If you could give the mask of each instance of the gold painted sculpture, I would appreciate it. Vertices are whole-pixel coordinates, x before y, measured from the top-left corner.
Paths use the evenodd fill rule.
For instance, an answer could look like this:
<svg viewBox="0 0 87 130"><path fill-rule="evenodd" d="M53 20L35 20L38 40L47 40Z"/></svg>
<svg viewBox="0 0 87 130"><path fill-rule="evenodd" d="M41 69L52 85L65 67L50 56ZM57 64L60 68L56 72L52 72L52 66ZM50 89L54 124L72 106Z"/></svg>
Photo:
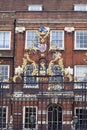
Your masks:
<svg viewBox="0 0 87 130"><path fill-rule="evenodd" d="M27 63L28 64L32 64L34 68L33 73L32 71L32 76L36 75L38 71L37 69L37 65L36 65L35 61L30 58L29 51L34 51L35 53L37 49L38 48L34 47L35 42L33 41L32 40L33 44L33 45L27 49L24 55L23 60L22 67L20 67L16 68L16 72L13 78L13 80L15 83L17 78L22 78L21 76L24 71L25 71ZM59 67L60 67L62 72L63 72L65 76L69 78L69 81L72 81L72 73L68 72L71 71L70 68L64 68L62 55L61 54L59 50L61 50L58 48L57 47L58 51L55 52L53 56L55 57L50 61L48 65L47 74L52 76L54 74L52 70L52 66L56 63L57 63ZM40 44L45 44L43 45L47 44L46 41L46 39L50 33L50 31L49 27L42 27L44 26L40 27L39 31L36 32L36 36L39 38ZM56 47L53 48L56 50ZM42 53L43 55L45 54L43 53ZM44 65L43 63L42 65Z"/></svg>
<svg viewBox="0 0 87 130"><path fill-rule="evenodd" d="M34 71L33 69L32 75L36 75L37 73L37 69L35 61L32 60L29 55L28 51L26 51L24 55L22 66L23 67L17 66L19 67L15 68L15 74L13 78L13 80L15 83L17 78L23 79L22 78L21 76L22 74L25 70L26 65L29 63L33 65L34 67Z"/></svg>
<svg viewBox="0 0 87 130"><path fill-rule="evenodd" d="M63 70L63 58L61 58L61 53L60 52L56 52L54 55L54 59L51 60L48 66L48 73L49 75L53 75L53 73L51 69L51 66L56 62L58 62L59 67Z"/></svg>
<svg viewBox="0 0 87 130"><path fill-rule="evenodd" d="M72 79L73 81L72 74L73 76L73 72L72 68L68 67L69 68L64 68L63 62L63 58L61 57L61 53L60 52L56 52L54 55L54 59L50 61L49 65L48 66L48 74L52 76L53 74L52 69L51 71L51 66L54 65L55 62L57 62L59 67L60 67L62 72L64 73L65 77L67 77L71 83Z"/></svg>
<svg viewBox="0 0 87 130"><path fill-rule="evenodd" d="M36 36L40 39L40 43L43 44L45 43L46 39L48 36L50 32L50 28L48 27L42 27L44 26L40 27L39 31L36 32Z"/></svg>
<svg viewBox="0 0 87 130"><path fill-rule="evenodd" d="M74 69L70 68L70 65L69 67L64 69L64 75L69 79L70 83L73 79L72 74L73 76L73 70Z"/></svg>
<svg viewBox="0 0 87 130"><path fill-rule="evenodd" d="M22 79L21 75L23 72L23 71L22 67L18 66L19 67L15 68L15 74L13 78L13 82L16 82L17 77L18 78Z"/></svg>
<svg viewBox="0 0 87 130"><path fill-rule="evenodd" d="M29 55L28 50L24 55L22 67L23 71L25 71L25 68L28 63L31 63L34 67L34 71L33 69L32 75L36 75L37 73L37 69L35 61L32 60Z"/></svg>

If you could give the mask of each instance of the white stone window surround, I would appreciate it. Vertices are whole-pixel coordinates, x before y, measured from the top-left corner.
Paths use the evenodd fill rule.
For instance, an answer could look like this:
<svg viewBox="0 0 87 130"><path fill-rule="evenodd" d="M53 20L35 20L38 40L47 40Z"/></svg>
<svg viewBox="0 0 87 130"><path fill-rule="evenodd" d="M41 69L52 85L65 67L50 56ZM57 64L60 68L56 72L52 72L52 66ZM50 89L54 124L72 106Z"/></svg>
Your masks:
<svg viewBox="0 0 87 130"><path fill-rule="evenodd" d="M34 47L38 48L38 44L39 40L36 35L37 30L26 30L26 34L25 43L25 49L27 49L32 48L33 50L33 46Z"/></svg>
<svg viewBox="0 0 87 130"><path fill-rule="evenodd" d="M87 85L87 83L85 83L87 79L87 65L75 65L74 68L74 81L78 83L75 84L74 87L74 88L79 89L80 89L84 88L85 90L85 86L87 90L87 87L84 85ZM77 82L82 82L85 84L79 83Z"/></svg>
<svg viewBox="0 0 87 130"><path fill-rule="evenodd" d="M0 50L10 50L11 48L11 31L0 31Z"/></svg>
<svg viewBox="0 0 87 130"><path fill-rule="evenodd" d="M4 65L6 64L2 65L4 64L0 65L0 81L3 82L1 85L2 88L9 88L9 85L8 84L4 84L4 82L8 80L10 75L9 71L10 73L10 65Z"/></svg>
<svg viewBox="0 0 87 130"><path fill-rule="evenodd" d="M31 109L35 108L36 110L36 115L35 120L36 128L33 128L34 130L37 129L38 125L37 127L37 113L38 115L37 111L38 113L37 106L23 106L23 129L26 130L24 129L28 130L27 129L29 130L29 128L25 128L25 113L26 115L25 110L27 108L33 108ZM33 114L33 113L32 112L32 114Z"/></svg>
<svg viewBox="0 0 87 130"><path fill-rule="evenodd" d="M6 129L7 128L7 124L8 124L8 106L0 106L0 109L2 107L2 109L6 109L6 113L3 113L3 111L2 111L2 118L5 118L6 119L6 122L5 123L6 123L6 127L3 127L3 129ZM5 117L3 117L3 114L5 115ZM2 126L3 126L3 121L2 121ZM1 127L0 130L2 129ZM4 120L2 119L2 120Z"/></svg>
<svg viewBox="0 0 87 130"><path fill-rule="evenodd" d="M28 11L42 11L43 7L42 5L38 4L30 4L32 5L28 5Z"/></svg>
<svg viewBox="0 0 87 130"><path fill-rule="evenodd" d="M75 33L74 45L74 49L77 50L87 50L87 30L76 30Z"/></svg>
<svg viewBox="0 0 87 130"><path fill-rule="evenodd" d="M74 4L74 11L87 11L87 5L85 4Z"/></svg>
<svg viewBox="0 0 87 130"><path fill-rule="evenodd" d="M50 49L59 49L64 50L64 30L51 30L50 33Z"/></svg>

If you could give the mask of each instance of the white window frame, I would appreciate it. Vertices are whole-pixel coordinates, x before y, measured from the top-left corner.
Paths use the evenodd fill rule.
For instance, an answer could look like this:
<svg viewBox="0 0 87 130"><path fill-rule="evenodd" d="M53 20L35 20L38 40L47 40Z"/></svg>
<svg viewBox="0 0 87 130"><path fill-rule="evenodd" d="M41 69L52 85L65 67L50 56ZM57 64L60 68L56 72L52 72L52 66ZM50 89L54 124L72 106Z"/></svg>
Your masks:
<svg viewBox="0 0 87 130"><path fill-rule="evenodd" d="M50 49L54 49L52 50L59 49L64 50L64 31L62 30L51 30L50 33ZM55 43L52 43L52 32L56 32L54 33L59 32L60 33L61 31L62 35L62 40L61 38L62 42L62 47L61 47L57 45L56 47ZM55 41L57 40L59 39L55 39ZM57 43L56 42L56 44L57 44Z"/></svg>
<svg viewBox="0 0 87 130"><path fill-rule="evenodd" d="M37 106L23 106L23 129L26 130L32 130L30 128L26 128L24 127L25 125L25 108L36 108L36 128L34 129L33 127L33 130L37 130L38 126L37 123L38 125L37 121L38 111Z"/></svg>
<svg viewBox="0 0 87 130"><path fill-rule="evenodd" d="M85 82L84 80L86 79L85 76L82 77L78 76L79 75L75 72L77 71L77 67L83 68L81 67L87 67L87 65L75 65L74 68L74 81L79 82ZM77 84L77 82L74 87L74 88L79 89L85 88L84 83L82 87L80 84L80 83ZM84 73L80 75L85 75L87 73ZM81 68L80 70L82 70ZM87 90L87 87L86 88Z"/></svg>
<svg viewBox="0 0 87 130"><path fill-rule="evenodd" d="M1 64L0 66L4 67L8 67L8 78L7 79L3 79L4 80L8 80L10 75L9 73L10 71L10 65L5 65ZM3 88L9 88L9 87L8 83L5 87L4 83L0 84L4 86L0 86ZM3 82L2 80L0 81ZM2 74L1 76L3 76Z"/></svg>
<svg viewBox="0 0 87 130"><path fill-rule="evenodd" d="M2 33L7 32L9 33L9 38L8 39L9 43L9 47L8 48L4 47L6 48L0 47L0 50L10 50L11 48L11 31L0 31L0 32L4 32Z"/></svg>
<svg viewBox="0 0 87 130"><path fill-rule="evenodd" d="M76 74L77 68L77 67L81 67L81 68L83 67L87 67L87 65L75 65L74 68L74 80L77 76L77 72ZM83 79L84 77L85 76L81 77L83 78L79 77L80 78Z"/></svg>
<svg viewBox="0 0 87 130"><path fill-rule="evenodd" d="M42 11L42 5L37 4L33 5L35 4L31 5L28 5L28 11Z"/></svg>
<svg viewBox="0 0 87 130"><path fill-rule="evenodd" d="M31 41L31 38L30 38L30 43L32 44L28 45L28 32L30 32L34 34L35 32L37 32L37 30L28 30L26 31L26 39L25 39L25 49L29 49L30 48L33 49L33 46L34 48L39 49L38 47L35 47L35 44L39 44L39 41L36 35L35 36L33 35L35 39L35 36L36 36L37 39L38 41L37 41L38 43L36 43L36 41L34 41L34 39L32 39L32 41ZM31 42L32 42L32 43ZM31 48L32 47L32 48Z"/></svg>
<svg viewBox="0 0 87 130"><path fill-rule="evenodd" d="M87 11L87 5L83 4L75 4L74 7L74 11Z"/></svg>
<svg viewBox="0 0 87 130"><path fill-rule="evenodd" d="M75 43L75 46L74 47L75 50L87 50L87 47L86 48L85 47L76 47L77 46L77 43L76 43L76 34L77 32L82 32L85 33L85 32L87 33L87 30L77 30L77 31L75 31L75 40L74 43ZM79 46L81 46L81 43L79 43ZM83 45L84 43L82 43ZM80 37L82 37L80 36ZM79 38L81 40L80 38ZM85 44L87 44L85 43ZM83 39L84 40L84 39Z"/></svg>
<svg viewBox="0 0 87 130"><path fill-rule="evenodd" d="M3 128L3 130L5 129L6 130L7 129L8 117L8 106L0 106L0 107L5 108L6 108L6 128ZM2 129L1 127L0 130Z"/></svg>
<svg viewBox="0 0 87 130"><path fill-rule="evenodd" d="M76 109L83 109L81 106L79 107L75 107L74 112L76 116ZM87 111L87 106L86 109Z"/></svg>
<svg viewBox="0 0 87 130"><path fill-rule="evenodd" d="M80 107L75 107L74 112L76 116L76 109L85 109ZM86 109L87 111L87 107L85 108ZM79 120L81 119L80 117ZM80 123L79 124L80 126Z"/></svg>

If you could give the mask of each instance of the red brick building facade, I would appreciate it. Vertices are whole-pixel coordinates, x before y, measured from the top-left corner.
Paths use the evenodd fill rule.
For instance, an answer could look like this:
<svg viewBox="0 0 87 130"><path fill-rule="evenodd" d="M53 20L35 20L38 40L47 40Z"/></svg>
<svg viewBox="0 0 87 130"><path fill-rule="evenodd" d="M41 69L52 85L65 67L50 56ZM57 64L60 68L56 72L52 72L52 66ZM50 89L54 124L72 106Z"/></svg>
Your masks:
<svg viewBox="0 0 87 130"><path fill-rule="evenodd" d="M49 0L17 0L9 0L9 4L6 0L1 0L0 3L0 130L8 129L19 130L34 130L36 129L41 130L45 129L46 130L68 130L66 129L73 130L75 129L80 130L87 130L87 99L86 95L87 91L86 83L87 69L87 0L71 0L67 1L61 0L60 1L56 0L51 1ZM75 116L78 121L75 123Z"/></svg>

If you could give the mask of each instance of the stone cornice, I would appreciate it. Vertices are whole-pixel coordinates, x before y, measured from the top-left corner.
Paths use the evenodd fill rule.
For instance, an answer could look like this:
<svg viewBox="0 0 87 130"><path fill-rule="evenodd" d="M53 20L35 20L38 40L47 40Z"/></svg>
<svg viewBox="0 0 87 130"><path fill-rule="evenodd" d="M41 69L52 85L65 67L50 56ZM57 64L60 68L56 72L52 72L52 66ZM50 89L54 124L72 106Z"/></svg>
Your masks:
<svg viewBox="0 0 87 130"><path fill-rule="evenodd" d="M54 24L59 23L87 23L87 19L18 19L17 22L18 23L22 24L20 23L27 23L25 24L30 23L38 23L36 24L41 23L56 23Z"/></svg>

